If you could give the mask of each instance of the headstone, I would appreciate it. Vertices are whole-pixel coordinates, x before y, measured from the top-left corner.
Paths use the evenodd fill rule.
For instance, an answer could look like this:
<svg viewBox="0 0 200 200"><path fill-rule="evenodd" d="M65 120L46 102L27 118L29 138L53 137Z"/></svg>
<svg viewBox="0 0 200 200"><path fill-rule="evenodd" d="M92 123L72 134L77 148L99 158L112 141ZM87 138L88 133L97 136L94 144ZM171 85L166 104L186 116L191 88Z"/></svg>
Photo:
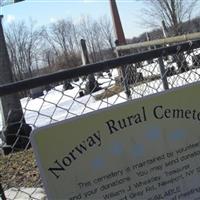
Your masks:
<svg viewBox="0 0 200 200"><path fill-rule="evenodd" d="M42 87L38 87L36 88L30 89L30 97L34 99L40 97L44 95L43 90L45 89Z"/></svg>
<svg viewBox="0 0 200 200"><path fill-rule="evenodd" d="M79 97L83 97L85 95L84 92L85 91L79 91Z"/></svg>
<svg viewBox="0 0 200 200"><path fill-rule="evenodd" d="M64 90L70 90L74 88L71 83L70 80L66 80L65 82L64 80L63 89Z"/></svg>

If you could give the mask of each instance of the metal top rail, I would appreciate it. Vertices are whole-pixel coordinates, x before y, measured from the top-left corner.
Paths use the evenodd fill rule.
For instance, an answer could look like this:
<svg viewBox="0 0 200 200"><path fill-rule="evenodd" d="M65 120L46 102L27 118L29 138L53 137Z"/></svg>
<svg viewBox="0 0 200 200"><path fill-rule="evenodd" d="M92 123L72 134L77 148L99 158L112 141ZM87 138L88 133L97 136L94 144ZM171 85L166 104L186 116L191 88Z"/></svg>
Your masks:
<svg viewBox="0 0 200 200"><path fill-rule="evenodd" d="M45 75L17 82L15 82L0 86L0 96L2 96L18 92L24 90L33 88L38 87L43 85L47 85L51 83L55 83L61 81L78 77L106 70L111 69L129 64L131 64L160 57L178 53L190 50L197 48L200 48L200 40L194 40L196 41L191 41L171 46L148 51L140 53L125 56L105 61L99 62L94 64L90 64L82 66L77 67L72 69L66 70L61 71L47 75Z"/></svg>
<svg viewBox="0 0 200 200"><path fill-rule="evenodd" d="M174 43L178 43L192 40L196 40L200 39L200 32L195 33L187 34L179 36L171 37L160 39L159 39L148 41L143 42L139 43L123 45L121 45L117 47L116 48L117 51L121 51L125 50L134 49L143 48L151 46L162 45L170 44Z"/></svg>

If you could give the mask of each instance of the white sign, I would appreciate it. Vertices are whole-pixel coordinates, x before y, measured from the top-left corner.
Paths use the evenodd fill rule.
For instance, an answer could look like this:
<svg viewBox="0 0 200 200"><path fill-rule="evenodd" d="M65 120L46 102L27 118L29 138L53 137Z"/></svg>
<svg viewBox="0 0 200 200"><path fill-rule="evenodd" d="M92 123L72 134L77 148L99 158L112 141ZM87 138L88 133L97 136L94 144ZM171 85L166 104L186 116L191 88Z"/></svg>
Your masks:
<svg viewBox="0 0 200 200"><path fill-rule="evenodd" d="M99 200L122 200L141 199L150 200L169 199L173 200L186 199L200 199L200 105L199 101L200 97L200 83L151 96L145 98L127 102L110 108L95 112L38 129L31 136L31 140L41 174L49 199L59 199L80 200L84 199Z"/></svg>

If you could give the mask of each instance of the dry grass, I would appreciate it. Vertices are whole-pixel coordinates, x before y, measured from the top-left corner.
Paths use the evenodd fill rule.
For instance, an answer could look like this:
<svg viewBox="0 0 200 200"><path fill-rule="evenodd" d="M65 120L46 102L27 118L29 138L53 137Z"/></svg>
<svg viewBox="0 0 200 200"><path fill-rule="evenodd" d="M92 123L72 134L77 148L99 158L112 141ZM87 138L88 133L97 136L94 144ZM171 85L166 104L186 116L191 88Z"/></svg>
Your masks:
<svg viewBox="0 0 200 200"><path fill-rule="evenodd" d="M122 86L116 85L114 85L110 87L105 89L105 91L100 94L99 94L94 97L96 101L97 100L102 100L106 98L112 97L114 95L118 94L124 90ZM144 80L138 81L135 83L130 85L130 87L135 87L140 85L146 83L153 81L158 80L160 79L160 75L151 75L153 76L145 77Z"/></svg>
<svg viewBox="0 0 200 200"><path fill-rule="evenodd" d="M100 94L99 94L94 97L96 101L97 100L103 100L104 98L108 98L114 95L118 94L123 91L123 88L121 86L117 85L113 85L112 87L104 89L106 90Z"/></svg>
<svg viewBox="0 0 200 200"><path fill-rule="evenodd" d="M6 156L0 155L0 181L2 184L4 189L7 189L11 187L17 187L15 188L24 187L35 187L41 185L39 173L38 168L37 168L34 155L31 149L25 151L16 153L12 153Z"/></svg>

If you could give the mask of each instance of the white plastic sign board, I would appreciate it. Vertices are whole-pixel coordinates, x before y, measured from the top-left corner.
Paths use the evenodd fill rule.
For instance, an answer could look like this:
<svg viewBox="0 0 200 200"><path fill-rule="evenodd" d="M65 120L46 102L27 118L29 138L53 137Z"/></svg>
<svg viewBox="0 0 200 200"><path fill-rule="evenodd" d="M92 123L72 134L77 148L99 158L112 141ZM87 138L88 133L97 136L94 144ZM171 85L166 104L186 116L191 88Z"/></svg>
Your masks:
<svg viewBox="0 0 200 200"><path fill-rule="evenodd" d="M142 99L134 100L71 119L35 130L31 136L31 140L44 185L49 199L60 199L77 200L81 199L116 200L143 199L148 200L169 199L173 200L184 199L200 199L200 84L196 83L188 86L149 96Z"/></svg>

